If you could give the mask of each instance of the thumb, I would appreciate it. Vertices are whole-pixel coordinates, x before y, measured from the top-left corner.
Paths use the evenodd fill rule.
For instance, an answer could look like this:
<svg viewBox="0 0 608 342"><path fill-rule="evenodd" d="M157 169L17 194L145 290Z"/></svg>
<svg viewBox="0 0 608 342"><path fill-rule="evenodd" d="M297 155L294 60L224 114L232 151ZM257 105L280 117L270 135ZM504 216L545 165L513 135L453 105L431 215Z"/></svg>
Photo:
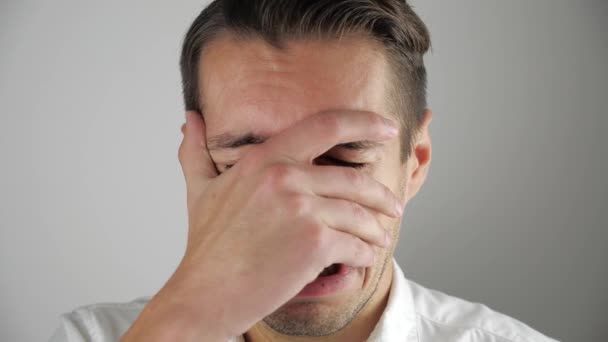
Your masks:
<svg viewBox="0 0 608 342"><path fill-rule="evenodd" d="M188 192L200 192L205 188L211 179L217 176L216 168L208 152L206 144L206 127L202 115L195 111L188 111L186 114L186 123L182 128L184 136L178 152L178 158L183 170Z"/></svg>

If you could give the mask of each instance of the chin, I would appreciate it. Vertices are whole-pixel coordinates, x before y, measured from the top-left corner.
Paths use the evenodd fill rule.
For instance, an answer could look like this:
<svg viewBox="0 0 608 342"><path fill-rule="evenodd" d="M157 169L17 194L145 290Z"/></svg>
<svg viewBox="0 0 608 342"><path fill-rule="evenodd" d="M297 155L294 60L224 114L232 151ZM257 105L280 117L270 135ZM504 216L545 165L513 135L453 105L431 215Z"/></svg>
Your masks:
<svg viewBox="0 0 608 342"><path fill-rule="evenodd" d="M291 336L325 336L334 334L349 325L372 298L380 279L381 271L384 262L382 261L378 266L363 268L354 268L349 271L342 269L342 274L335 274L315 279L312 289L307 292L301 293L263 320L268 327L281 334ZM332 289L328 292L323 292L324 286L318 285L325 281L332 287L332 281L342 284Z"/></svg>
<svg viewBox="0 0 608 342"><path fill-rule="evenodd" d="M295 336L324 336L333 334L345 327L355 318L363 306L359 300L349 301L346 297L341 300L328 301L310 300L302 300L290 302L286 304L264 319L264 323L277 332L284 335Z"/></svg>

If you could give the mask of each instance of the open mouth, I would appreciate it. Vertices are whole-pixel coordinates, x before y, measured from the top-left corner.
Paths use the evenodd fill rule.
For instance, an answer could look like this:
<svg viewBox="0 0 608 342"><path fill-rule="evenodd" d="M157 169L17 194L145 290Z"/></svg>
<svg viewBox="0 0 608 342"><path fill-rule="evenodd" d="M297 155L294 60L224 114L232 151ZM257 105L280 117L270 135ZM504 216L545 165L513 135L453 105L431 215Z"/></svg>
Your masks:
<svg viewBox="0 0 608 342"><path fill-rule="evenodd" d="M305 286L296 297L301 298L318 298L327 296L341 292L347 289L352 289L357 285L356 283L358 279L357 274L353 272L356 268L347 265L342 263L335 263L323 269L316 278Z"/></svg>
<svg viewBox="0 0 608 342"><path fill-rule="evenodd" d="M319 277L317 278L330 276L339 273L341 266L341 264L335 263L323 269L323 271L317 276Z"/></svg>

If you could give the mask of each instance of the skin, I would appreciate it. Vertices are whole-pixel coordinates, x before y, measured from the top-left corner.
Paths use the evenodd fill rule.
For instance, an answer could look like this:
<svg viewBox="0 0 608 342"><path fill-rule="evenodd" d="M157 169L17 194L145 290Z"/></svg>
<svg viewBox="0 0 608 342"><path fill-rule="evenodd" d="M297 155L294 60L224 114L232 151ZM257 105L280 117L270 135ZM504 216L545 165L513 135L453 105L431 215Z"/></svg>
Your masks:
<svg viewBox="0 0 608 342"><path fill-rule="evenodd" d="M427 111L416 135L410 157L404 165L400 161L400 137L388 134L387 125L380 118L395 119L388 106L387 75L391 71L378 45L358 37L347 37L339 41L290 41L285 50L278 50L256 38L240 39L226 33L212 42L202 54L199 79L204 120L196 113L188 113L179 155L188 189L189 233L187 250L178 268L124 336L122 341L208 340L221 341L243 333L248 341L344 341L363 340L369 336L386 306L392 279L391 260L399 233L401 213L394 210L395 205L404 207L424 183L431 159L431 142L428 130L432 113ZM320 299L294 299L295 294L324 268L336 262L356 267L354 280L348 291ZM216 137L227 133L237 134L254 133L265 141L230 149L215 148ZM354 141L376 141L377 147L354 151L337 145ZM335 159L366 165L360 169L336 166ZM275 215L258 215L269 211Z"/></svg>

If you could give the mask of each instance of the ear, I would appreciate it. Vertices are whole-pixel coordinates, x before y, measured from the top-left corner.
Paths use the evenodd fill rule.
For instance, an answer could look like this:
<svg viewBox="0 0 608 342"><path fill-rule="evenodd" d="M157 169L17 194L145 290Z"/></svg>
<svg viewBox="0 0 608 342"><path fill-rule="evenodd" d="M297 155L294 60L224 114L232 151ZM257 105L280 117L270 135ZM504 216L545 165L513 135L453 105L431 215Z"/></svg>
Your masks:
<svg viewBox="0 0 608 342"><path fill-rule="evenodd" d="M418 133L413 143L412 152L407 163L406 172L407 172L406 191L405 195L407 202L416 195L422 186L427 176L431 160L432 152L432 146L429 131L429 127L433 113L427 109L424 114L422 120L419 125Z"/></svg>

